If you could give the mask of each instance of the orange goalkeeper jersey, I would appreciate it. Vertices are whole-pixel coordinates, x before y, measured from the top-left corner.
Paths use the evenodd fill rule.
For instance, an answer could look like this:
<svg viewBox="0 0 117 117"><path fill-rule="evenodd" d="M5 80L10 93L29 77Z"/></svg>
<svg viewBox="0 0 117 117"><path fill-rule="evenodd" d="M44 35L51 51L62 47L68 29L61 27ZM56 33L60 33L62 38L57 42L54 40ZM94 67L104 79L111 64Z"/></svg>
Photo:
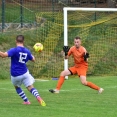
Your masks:
<svg viewBox="0 0 117 117"><path fill-rule="evenodd" d="M81 45L78 49L74 46L72 46L69 51L68 54L68 56L72 55L74 59L75 67L79 67L79 66L83 65L87 66L89 64L85 61L84 60L84 54L86 53L86 49L82 46Z"/></svg>

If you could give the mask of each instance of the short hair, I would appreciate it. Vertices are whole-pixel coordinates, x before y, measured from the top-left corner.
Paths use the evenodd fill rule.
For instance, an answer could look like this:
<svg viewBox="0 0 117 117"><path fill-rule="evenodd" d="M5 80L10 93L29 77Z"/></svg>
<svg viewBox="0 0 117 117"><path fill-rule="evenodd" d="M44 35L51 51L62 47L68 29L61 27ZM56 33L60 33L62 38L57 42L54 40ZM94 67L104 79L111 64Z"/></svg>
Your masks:
<svg viewBox="0 0 117 117"><path fill-rule="evenodd" d="M81 38L77 36L78 37L75 37L76 40L79 39L81 40Z"/></svg>
<svg viewBox="0 0 117 117"><path fill-rule="evenodd" d="M24 36L23 35L19 35L16 37L16 41L20 43L23 43L24 41Z"/></svg>

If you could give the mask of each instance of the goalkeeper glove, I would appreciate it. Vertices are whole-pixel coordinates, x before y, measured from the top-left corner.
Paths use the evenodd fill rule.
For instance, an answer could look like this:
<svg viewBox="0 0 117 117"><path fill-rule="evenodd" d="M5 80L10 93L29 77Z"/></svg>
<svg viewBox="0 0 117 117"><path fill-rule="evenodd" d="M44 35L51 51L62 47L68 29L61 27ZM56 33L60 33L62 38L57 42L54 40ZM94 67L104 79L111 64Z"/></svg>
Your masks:
<svg viewBox="0 0 117 117"><path fill-rule="evenodd" d="M68 54L68 52L70 48L69 46L64 46L63 49L64 53L65 51L65 56L69 55Z"/></svg>
<svg viewBox="0 0 117 117"><path fill-rule="evenodd" d="M87 58L89 58L89 53L85 52L87 53L84 55L84 61L87 61Z"/></svg>

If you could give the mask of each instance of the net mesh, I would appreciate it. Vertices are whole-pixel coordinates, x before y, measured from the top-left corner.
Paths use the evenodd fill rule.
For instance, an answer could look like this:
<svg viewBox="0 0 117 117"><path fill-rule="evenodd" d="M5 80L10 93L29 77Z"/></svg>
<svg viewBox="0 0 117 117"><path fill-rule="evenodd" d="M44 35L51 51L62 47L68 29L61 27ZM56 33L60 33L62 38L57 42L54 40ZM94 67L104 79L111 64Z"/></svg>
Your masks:
<svg viewBox="0 0 117 117"><path fill-rule="evenodd" d="M116 75L116 70L115 72L116 64L115 66L116 60L116 52L114 44L116 43L117 36L116 31L117 33L117 13L115 12L89 12L73 11L69 11L68 14L68 45L71 46L73 45L73 40L75 36L79 36L81 37L83 46L85 46L88 52L90 53L89 66L88 74L91 75ZM46 20L42 27L42 34L39 29L38 32L37 30L39 38L41 34L45 36L45 40L42 41L45 47L44 52L46 56L47 57L44 56L41 61L45 60L44 61L41 65L40 70L37 74L41 76L47 75L47 73L49 77L58 76L61 71L62 69L63 71L63 54L62 50L63 44L63 13L61 12L54 13L54 17L55 18L51 19L51 13L47 13L41 12L43 13L37 15L37 19L44 19L44 16ZM69 61L69 66L73 66L73 58L71 57ZM110 50L112 50L111 54ZM38 39L41 40L42 38ZM41 56L39 55L40 58L43 54ZM38 67L40 66L39 64Z"/></svg>
<svg viewBox="0 0 117 117"><path fill-rule="evenodd" d="M68 14L68 37L69 45L72 46L73 44L73 40L75 36L79 36L81 37L83 46L86 47L87 51L90 53L89 64L88 74L93 75L115 75L117 74L115 69L117 69L116 64L116 52L115 45L117 42L117 12L89 12L73 11L69 11ZM74 60L72 60L68 62L71 66L73 64L72 61Z"/></svg>
<svg viewBox="0 0 117 117"><path fill-rule="evenodd" d="M9 0L11 1L6 0L5 11L5 29L4 33L0 33L0 51L6 51L10 48L15 46L15 37L19 34L23 34L25 37L25 46L31 50L36 59L36 63L28 62L27 65L32 75L36 78L47 78L58 77L60 73L64 68L64 54L62 50L63 46L64 39L63 20L63 4L53 3L57 6L52 8L52 2L45 0L40 1L36 0L23 0L23 4L21 5L21 0ZM75 36L81 36L83 46L87 49L90 54L89 63L89 67L88 74L93 75L117 75L116 72L117 67L116 66L116 62L117 53L116 55L117 31L117 17L116 19L117 13L115 12L90 12L72 11L68 11L68 42L69 46L73 46L73 40ZM10 74L9 72L10 64L10 59L6 58L4 59L0 58L0 66L2 66L0 69L1 70L0 74L0 78L8 78ZM39 53L34 52L33 45L38 42L43 43L44 47L43 52ZM69 61L69 66L74 65L72 56ZM23 13L21 13L21 6L22 6ZM1 24L0 25L0 32L1 30ZM22 24L22 29L21 27ZM0 21L1 22L1 18Z"/></svg>
<svg viewBox="0 0 117 117"><path fill-rule="evenodd" d="M53 12L55 13L49 12L40 12L42 13L37 13L36 16L37 22L39 22L43 21L41 28L37 28L37 37L40 42L43 43L44 47L44 49L42 53L36 56L38 56L39 57L38 62L41 64L35 64L34 69L35 67L34 74L37 74L37 76L47 77L51 78L54 77L58 77L61 70L63 70L63 63L64 65L63 58L63 54L62 50L63 42L63 16L62 12ZM38 70L38 71L36 70L37 68Z"/></svg>

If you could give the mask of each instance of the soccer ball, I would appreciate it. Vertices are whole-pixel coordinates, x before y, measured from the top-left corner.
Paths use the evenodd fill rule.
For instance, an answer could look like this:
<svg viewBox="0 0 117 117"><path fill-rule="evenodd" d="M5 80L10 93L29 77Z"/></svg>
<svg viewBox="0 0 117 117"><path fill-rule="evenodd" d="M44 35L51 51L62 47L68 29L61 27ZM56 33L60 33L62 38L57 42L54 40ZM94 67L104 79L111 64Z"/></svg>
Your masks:
<svg viewBox="0 0 117 117"><path fill-rule="evenodd" d="M33 47L33 48L35 51L36 52L41 52L43 49L43 45L40 43L36 43Z"/></svg>

